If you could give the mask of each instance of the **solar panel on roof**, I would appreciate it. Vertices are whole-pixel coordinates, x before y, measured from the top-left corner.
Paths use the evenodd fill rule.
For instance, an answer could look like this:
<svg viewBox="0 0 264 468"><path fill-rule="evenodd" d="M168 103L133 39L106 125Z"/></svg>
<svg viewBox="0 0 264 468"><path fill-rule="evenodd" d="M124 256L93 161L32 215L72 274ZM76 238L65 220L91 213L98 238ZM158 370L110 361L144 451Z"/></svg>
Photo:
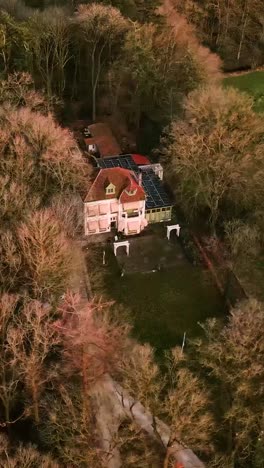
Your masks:
<svg viewBox="0 0 264 468"><path fill-rule="evenodd" d="M148 195L146 201L146 209L150 209L159 208L171 205L171 202L167 193L166 192L162 183L158 177L153 171L152 169L147 169L146 171L144 170L142 174L142 183L143 187Z"/></svg>
<svg viewBox="0 0 264 468"><path fill-rule="evenodd" d="M146 193L146 209L151 209L165 207L170 206L172 203L162 184L161 180L159 178L154 172L152 168L145 168L142 172L142 184L144 189ZM98 167L103 168L121 167L132 171L137 174L139 173L140 169L135 163L131 155L120 155L122 156L100 159L97 160Z"/></svg>
<svg viewBox="0 0 264 468"><path fill-rule="evenodd" d="M98 159L97 162L98 166L102 168L115 167L121 167L125 169L133 170L135 172L139 172L139 168L134 161L131 155L121 155L121 156L110 158Z"/></svg>

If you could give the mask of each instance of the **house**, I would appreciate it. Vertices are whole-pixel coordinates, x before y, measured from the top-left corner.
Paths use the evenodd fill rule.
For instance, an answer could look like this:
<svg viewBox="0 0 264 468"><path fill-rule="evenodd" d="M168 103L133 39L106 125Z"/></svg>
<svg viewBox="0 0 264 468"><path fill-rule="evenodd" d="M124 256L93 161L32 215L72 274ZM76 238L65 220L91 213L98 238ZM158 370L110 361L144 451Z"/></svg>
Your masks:
<svg viewBox="0 0 264 468"><path fill-rule="evenodd" d="M108 125L104 123L96 123L90 125L85 129L84 138L85 145L88 152L102 158L114 155L118 155L121 153L121 149L117 141Z"/></svg>
<svg viewBox="0 0 264 468"><path fill-rule="evenodd" d="M97 174L84 200L85 235L97 234L104 232L108 232L115 228L126 235L138 234L150 223L169 221L171 219L172 203L169 196L166 191L162 182L163 174L163 170L161 164L151 164L149 160L145 157L140 155L123 155L110 158L98 159L98 163Z"/></svg>
<svg viewBox="0 0 264 468"><path fill-rule="evenodd" d="M147 224L145 213L145 206L146 196L140 182L132 171L118 167L99 169L94 181L84 201L85 235L97 234L110 231L115 228L126 235L139 234Z"/></svg>
<svg viewBox="0 0 264 468"><path fill-rule="evenodd" d="M151 163L149 159L144 156L135 154L129 154L127 155L121 155L110 158L100 159L97 160L97 165L102 168L107 167L120 167L128 169L134 172L138 178L141 173L142 181L142 186L146 194L145 215L148 223L153 223L169 221L171 220L173 202L163 183L163 167L158 163Z"/></svg>

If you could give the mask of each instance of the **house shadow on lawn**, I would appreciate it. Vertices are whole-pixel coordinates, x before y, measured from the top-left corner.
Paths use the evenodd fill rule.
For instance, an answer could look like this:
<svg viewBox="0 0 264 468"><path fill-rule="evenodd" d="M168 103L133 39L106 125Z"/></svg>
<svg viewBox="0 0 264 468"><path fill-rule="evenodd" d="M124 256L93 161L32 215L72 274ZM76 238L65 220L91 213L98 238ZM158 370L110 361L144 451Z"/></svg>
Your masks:
<svg viewBox="0 0 264 468"><path fill-rule="evenodd" d="M173 240L169 241L167 239L154 234L150 234L144 237L138 237L129 239L130 247L130 252L127 256L125 247L118 247L116 259L120 268L124 274L141 273L149 273L154 271L158 271L179 265L186 262L184 254L178 242L172 237Z"/></svg>

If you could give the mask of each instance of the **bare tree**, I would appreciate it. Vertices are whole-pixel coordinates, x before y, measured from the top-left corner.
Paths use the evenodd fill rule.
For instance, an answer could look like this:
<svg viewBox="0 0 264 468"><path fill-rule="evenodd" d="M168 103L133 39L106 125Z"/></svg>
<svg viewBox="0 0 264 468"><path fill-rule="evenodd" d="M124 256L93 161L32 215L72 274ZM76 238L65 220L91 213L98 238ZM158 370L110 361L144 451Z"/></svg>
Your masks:
<svg viewBox="0 0 264 468"><path fill-rule="evenodd" d="M14 316L17 305L18 297L6 294L3 294L0 299L0 307L1 311L0 316L0 333L1 347L0 370L0 399L4 412L2 421L2 425L9 425L11 422L11 412L17 400L19 388L20 376L17 364L17 349L23 337L23 330L17 330L14 326Z"/></svg>
<svg viewBox="0 0 264 468"><path fill-rule="evenodd" d="M32 13L32 8L26 6L24 1L22 0L0 0L0 9L4 10L14 18L20 20L24 20L28 18Z"/></svg>
<svg viewBox="0 0 264 468"><path fill-rule="evenodd" d="M22 259L14 236L11 231L0 231L0 254L1 258L0 269L0 283L2 291L17 291L20 283L20 276L22 268Z"/></svg>
<svg viewBox="0 0 264 468"><path fill-rule="evenodd" d="M68 294L65 299L61 307L62 319L57 322L58 329L61 331L64 345L65 361L65 368L71 374L77 374L81 376L83 387L84 395L87 394L90 387L98 378L109 371L113 371L118 367L120 354L126 344L125 339L127 334L128 326L119 324L111 318L109 310L111 304L103 303L89 302L81 305L79 296ZM76 350L72 354L72 348Z"/></svg>
<svg viewBox="0 0 264 468"><path fill-rule="evenodd" d="M22 388L24 388L30 402L25 404L25 412L29 415L32 411L36 423L39 423L39 405L40 397L46 385L53 378L52 363L51 361L47 367L47 358L56 345L60 344L60 339L56 330L53 326L53 319L51 313L51 308L43 305L36 301L29 301L26 305L22 306L18 304L19 297L5 294L1 298L0 306L1 310L0 324L1 342L0 377L0 400L3 406L5 412L4 419L4 424L10 424L11 410L16 402L18 396L18 392L22 393ZM20 404L26 402L20 397Z"/></svg>
<svg viewBox="0 0 264 468"><path fill-rule="evenodd" d="M230 258L233 268L235 268L237 263L242 260L246 262L249 259L256 258L261 249L261 232L258 226L253 224L247 224L240 220L235 219L225 223L224 227L225 229L225 236L227 244L230 250Z"/></svg>
<svg viewBox="0 0 264 468"><path fill-rule="evenodd" d="M27 31L24 24L21 22L17 22L6 10L0 7L0 64L2 71L5 77L10 71L15 62L16 58L15 50L19 50L22 57L26 63L28 52L26 43Z"/></svg>
<svg viewBox="0 0 264 468"><path fill-rule="evenodd" d="M161 375L160 370L154 359L154 350L147 344L143 345L135 344L132 341L129 354L125 354L120 363L121 371L121 380L123 388L127 390L132 397L142 402L147 409L155 413L159 412L161 415L163 407L161 395L167 380Z"/></svg>
<svg viewBox="0 0 264 468"><path fill-rule="evenodd" d="M172 119L174 115L178 114L181 107L183 97L202 83L216 81L219 77L219 59L206 48L202 48L197 40L194 32L183 17L172 8L167 8L167 2L163 2L163 6L160 10L167 23L161 28L154 24L133 23L125 38L121 54L114 63L110 70L109 75L111 93L114 97L114 107L118 101L120 107L128 116L129 123L133 123L135 127L139 128L141 115L144 113L160 121Z"/></svg>
<svg viewBox="0 0 264 468"><path fill-rule="evenodd" d="M11 108L1 108L0 113L1 130L0 141L0 149L5 148L5 158L0 159L0 173L4 173L6 177L20 185L27 184L33 193L38 194L47 204L47 199L56 192L68 189L75 190L86 185L87 181L87 165L84 161L70 130L59 127L51 114L46 116L26 108L15 109Z"/></svg>
<svg viewBox="0 0 264 468"><path fill-rule="evenodd" d="M190 446L195 451L209 454L213 449L212 442L216 427L212 410L213 406L213 400L210 393L201 379L188 369L187 364L180 348L176 348L167 354L170 386L167 398L165 400L165 407L171 423L170 425L172 434L171 438Z"/></svg>
<svg viewBox="0 0 264 468"><path fill-rule="evenodd" d="M57 452L59 461L64 465L75 467L83 466L96 467L100 468L106 465L103 462L105 454L100 449L97 432L95 426L94 415L91 404L89 395L84 395L80 386L71 382L66 383L58 383L52 394L48 393L42 398L41 408L42 412L41 422L39 426L40 437L44 444Z"/></svg>
<svg viewBox="0 0 264 468"><path fill-rule="evenodd" d="M56 346L60 344L60 338L55 327L53 325L54 320L51 312L51 308L43 305L37 301L31 301L24 306L16 322L17 327L23 329L24 337L20 344L16 358L20 373L22 382L24 383L29 403L27 406L27 413L32 411L34 419L37 424L40 422L39 409L41 395L47 384L54 379L54 371L52 362L47 363L47 358L50 358L52 351L54 352Z"/></svg>
<svg viewBox="0 0 264 468"><path fill-rule="evenodd" d="M159 13L163 16L173 35L175 40L186 52L191 51L191 55L196 63L196 65L200 70L205 82L212 84L218 82L221 75L220 68L221 62L218 56L214 54L207 48L201 45L200 41L198 40L196 32L192 25L187 21L185 16L180 14L174 6L174 0L164 0L158 10Z"/></svg>
<svg viewBox="0 0 264 468"><path fill-rule="evenodd" d="M117 435L120 422L130 420L141 430L145 432L152 440L157 441L163 451L165 456L167 451L168 455L165 460L166 464L169 457L174 463L178 462L183 464L188 468L203 468L204 465L193 452L179 441L175 440L172 436L169 426L149 411L138 401L133 398L116 382L107 374L92 387L91 392L92 399L95 410L97 425L103 450L108 454L107 460L107 464L109 468L122 466L118 448Z"/></svg>
<svg viewBox="0 0 264 468"><path fill-rule="evenodd" d="M148 346L133 345L129 355L125 355L121 365L121 377L122 387L128 392L130 396L141 402L147 410L157 417L165 417L170 423L170 442L176 441L180 444L191 446L193 450L208 454L212 452L212 443L215 427L212 411L212 398L201 380L188 369L185 361L185 357L178 348L166 353L167 374L162 375L155 361L153 350ZM168 447L167 455L164 466L166 466L174 456L174 452Z"/></svg>
<svg viewBox="0 0 264 468"><path fill-rule="evenodd" d="M61 97L65 88L65 68L70 58L70 33L68 16L62 8L51 7L41 12L39 11L30 18L29 24L30 36L28 45L33 57L33 63L41 77L49 98L54 93Z"/></svg>
<svg viewBox="0 0 264 468"><path fill-rule="evenodd" d="M34 468L38 467L45 468L59 468L59 465L48 455L44 455L37 451L36 448L31 445L24 446L21 444L19 444L15 451L9 446L9 442L7 437L3 433L0 436L0 467L3 468Z"/></svg>
<svg viewBox="0 0 264 468"><path fill-rule="evenodd" d="M185 104L185 116L183 120L173 122L162 144L163 159L168 169L167 173L177 196L189 218L203 214L208 215L213 231L220 214L224 214L222 208L223 204L228 203L230 208L238 210L252 210L261 205L263 198L263 185L261 181L264 171L262 156L263 144L260 136L262 132L263 118L254 113L252 99L232 89L227 90L216 87L211 87L198 90L190 94Z"/></svg>
<svg viewBox="0 0 264 468"><path fill-rule="evenodd" d="M5 226L9 228L14 224L18 222L26 215L30 212L39 208L40 204L40 196L31 194L30 187L25 183L19 184L11 179L7 174L4 178L0 176L0 213L2 224L2 226Z"/></svg>
<svg viewBox="0 0 264 468"><path fill-rule="evenodd" d="M228 324L222 328L215 319L209 320L204 327L206 335L206 341L203 345L201 340L196 341L195 347L200 361L206 371L215 378L219 389L219 397L217 403L220 407L222 416L219 425L220 434L225 438L226 453L232 458L232 466L237 466L242 460L254 463L260 449L259 441L263 440L263 409L262 402L264 397L262 384L264 375L264 342L262 333L264 322L263 304L259 303L255 299L250 299L239 304L231 312Z"/></svg>
<svg viewBox="0 0 264 468"><path fill-rule="evenodd" d="M62 224L63 229L70 238L74 238L79 235L83 233L83 203L81 199L80 195L67 194L63 194L53 198L52 202L51 207L54 212L56 217Z"/></svg>
<svg viewBox="0 0 264 468"><path fill-rule="evenodd" d="M19 226L17 235L19 245L23 258L25 281L35 297L43 299L58 297L66 288L68 278L70 273L71 257L70 245L61 229L61 228L52 211L48 209L37 212L30 216L28 220Z"/></svg>
<svg viewBox="0 0 264 468"><path fill-rule="evenodd" d="M58 105L58 102L54 96L48 97L42 93L35 90L33 78L27 72L15 72L8 75L6 79L0 81L0 101L1 105L11 104L16 107L27 107L33 111L38 111L46 115L51 110L53 106Z"/></svg>
<svg viewBox="0 0 264 468"><path fill-rule="evenodd" d="M188 22L194 25L201 40L219 53L224 60L226 68L231 69L237 69L238 65L249 66L254 67L262 63L263 51L261 43L263 32L263 3L259 0L251 0L250 2L243 0L207 0L198 3L194 0L170 0L175 6L178 11L187 18Z"/></svg>
<svg viewBox="0 0 264 468"><path fill-rule="evenodd" d="M75 19L77 24L80 29L81 39L86 45L86 52L89 58L91 65L91 80L92 102L92 117L95 122L96 119L97 90L99 84L104 63L111 53L111 48L118 44L121 40L127 28L127 22L118 9L110 6L106 6L96 3L92 3L88 5L80 5L78 8Z"/></svg>

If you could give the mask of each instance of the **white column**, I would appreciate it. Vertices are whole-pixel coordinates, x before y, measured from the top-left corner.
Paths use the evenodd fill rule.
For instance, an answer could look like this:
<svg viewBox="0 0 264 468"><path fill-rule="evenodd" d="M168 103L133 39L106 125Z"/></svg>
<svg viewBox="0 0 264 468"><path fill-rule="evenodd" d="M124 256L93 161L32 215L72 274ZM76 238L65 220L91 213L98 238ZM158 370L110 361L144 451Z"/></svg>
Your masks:
<svg viewBox="0 0 264 468"><path fill-rule="evenodd" d="M176 230L176 234L178 238L180 234L180 230L181 228L179 224L175 225L167 226L167 237L168 241L170 239L170 235L171 231Z"/></svg>

